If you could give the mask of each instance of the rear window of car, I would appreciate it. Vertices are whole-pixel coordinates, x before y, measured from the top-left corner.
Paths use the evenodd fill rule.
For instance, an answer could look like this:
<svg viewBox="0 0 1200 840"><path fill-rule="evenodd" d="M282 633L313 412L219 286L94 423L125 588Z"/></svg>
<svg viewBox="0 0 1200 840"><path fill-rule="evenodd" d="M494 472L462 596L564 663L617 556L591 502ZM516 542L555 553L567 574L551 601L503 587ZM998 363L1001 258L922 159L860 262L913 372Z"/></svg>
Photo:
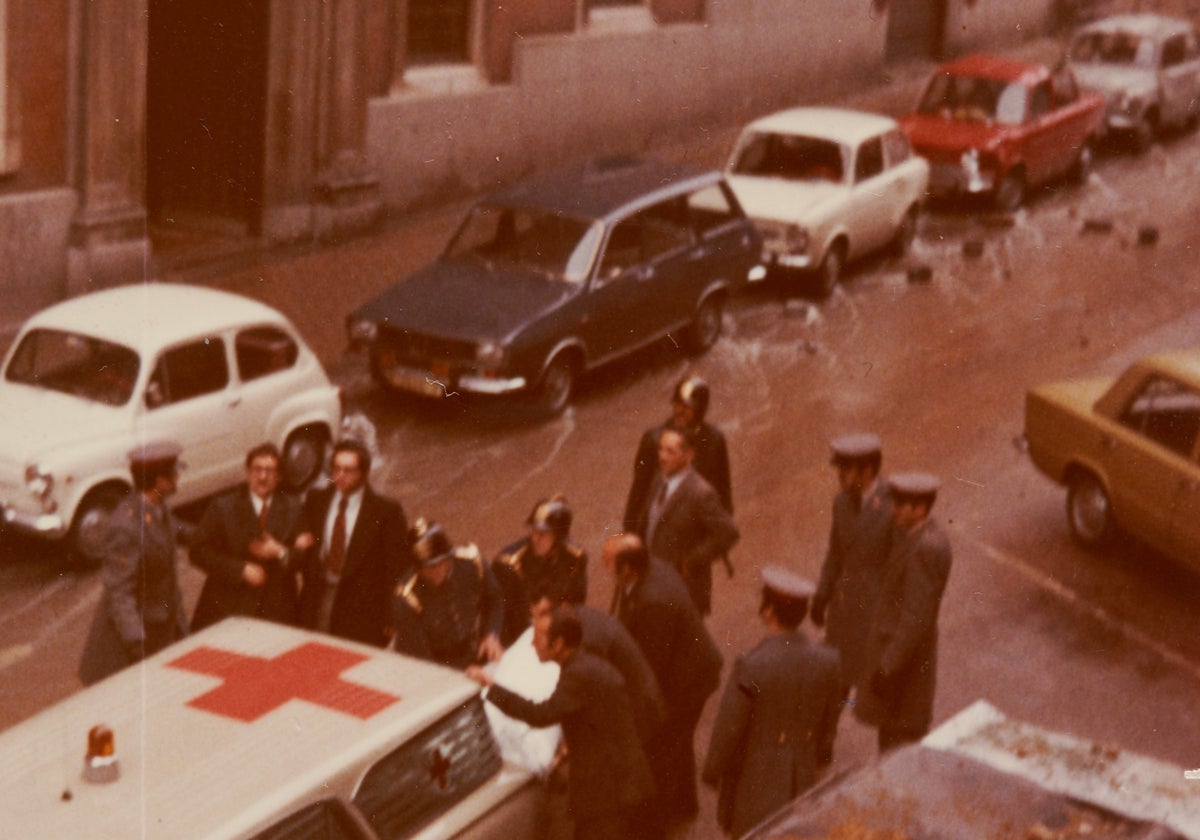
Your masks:
<svg viewBox="0 0 1200 840"><path fill-rule="evenodd" d="M1128 32L1090 32L1079 36L1072 45L1069 53L1072 60L1081 63L1090 63L1153 67L1154 63L1155 46L1153 41Z"/></svg>
<svg viewBox="0 0 1200 840"><path fill-rule="evenodd" d="M376 763L365 776L354 798L354 802L383 840L406 837L458 804L502 769L502 760L480 699L476 697Z"/></svg>
<svg viewBox="0 0 1200 840"><path fill-rule="evenodd" d="M137 353L128 347L76 333L49 329L35 329L24 335L5 372L6 381L34 386L73 395L87 400L113 406L125 405L130 398L138 375L140 363Z"/></svg>

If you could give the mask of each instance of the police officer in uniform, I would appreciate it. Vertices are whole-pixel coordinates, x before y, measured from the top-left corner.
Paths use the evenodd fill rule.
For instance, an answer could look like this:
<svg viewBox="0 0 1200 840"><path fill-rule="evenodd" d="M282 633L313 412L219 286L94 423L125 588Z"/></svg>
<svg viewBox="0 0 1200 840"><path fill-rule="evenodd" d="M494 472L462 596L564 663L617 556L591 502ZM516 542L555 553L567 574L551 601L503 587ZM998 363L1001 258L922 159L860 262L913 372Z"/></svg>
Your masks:
<svg viewBox="0 0 1200 840"><path fill-rule="evenodd" d="M839 651L841 659L842 691L840 710L849 696L850 690L863 676L867 638L877 605L890 545L892 504L887 485L879 477L882 459L882 445L878 436L869 432L842 435L831 442L832 464L836 469L839 487L832 504L832 522L827 552L811 609L813 624L825 628L825 641ZM832 760L832 742L822 746L820 760L824 765Z"/></svg>
<svg viewBox="0 0 1200 840"><path fill-rule="evenodd" d="M672 414L664 423L648 430L642 436L635 459L633 477L625 509L624 526L627 531L637 531L636 523L647 506L649 495L658 471L658 449L662 431L666 428L681 430L690 430L694 444L693 468L712 486L726 511L732 514L733 509L729 459L726 440L722 432L705 420L711 397L711 391L707 382L698 376L690 375L678 381L672 395Z"/></svg>
<svg viewBox="0 0 1200 840"><path fill-rule="evenodd" d="M892 518L895 527L877 609L868 641L864 672L856 693L855 714L864 723L877 727L880 752L921 739L928 732L932 718L937 662L938 616L952 561L949 542L930 515L940 484L936 476L921 472L894 474L889 480L893 503Z"/></svg>
<svg viewBox="0 0 1200 840"><path fill-rule="evenodd" d="M393 607L394 647L396 651L460 669L479 661L489 662L497 660L503 651L499 638L503 613L502 595L489 566L483 562L476 545L453 548L441 525L419 518L411 530L412 552L417 568L398 588Z"/></svg>
<svg viewBox="0 0 1200 840"><path fill-rule="evenodd" d="M168 646L188 634L188 624L176 570L176 525L165 500L176 491L180 446L173 442L150 442L128 453L134 490L117 505L108 521L102 553L101 578L104 590L85 646L78 673L84 685L89 685Z"/></svg>
<svg viewBox="0 0 1200 840"><path fill-rule="evenodd" d="M759 615L768 635L752 650L737 657L716 716L702 778L708 785L719 786L718 822L732 837L742 836L771 813L813 785L817 777L819 745L833 742L829 729L836 724L841 684L837 652L828 646L811 642L799 628L814 590L811 583L778 566L767 566L762 571L763 587Z"/></svg>
<svg viewBox="0 0 1200 840"><path fill-rule="evenodd" d="M504 596L504 619L500 642L507 648L530 624L531 595L535 592L545 594L554 603L583 604L587 596L587 554L567 541L574 516L564 497L557 495L537 502L526 521L529 531L528 536L504 549L492 562L492 570Z"/></svg>

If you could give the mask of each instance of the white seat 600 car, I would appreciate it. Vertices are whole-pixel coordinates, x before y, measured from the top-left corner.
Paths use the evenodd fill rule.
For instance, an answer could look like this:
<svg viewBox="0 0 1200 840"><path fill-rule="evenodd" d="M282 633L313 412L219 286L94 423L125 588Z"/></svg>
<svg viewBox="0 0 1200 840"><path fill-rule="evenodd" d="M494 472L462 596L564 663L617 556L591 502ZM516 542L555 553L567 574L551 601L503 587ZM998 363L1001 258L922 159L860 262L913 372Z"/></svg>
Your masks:
<svg viewBox="0 0 1200 840"><path fill-rule="evenodd" d="M913 154L907 139L894 120L885 116L834 108L799 107L770 115L750 123L742 132L727 167L727 179L748 216L754 221L764 238L763 260L769 267L807 273L815 279L816 292L827 296L837 286L847 262L890 245L903 254L915 235L919 210L929 182L929 163Z"/></svg>
<svg viewBox="0 0 1200 840"><path fill-rule="evenodd" d="M259 442L272 441L284 452L284 481L293 488L303 487L321 471L327 444L341 421L341 396L292 324L278 311L245 297L205 288L151 283L114 288L65 301L40 312L23 325L5 361L0 387L0 508L5 526L55 539L69 537L71 550L82 560L95 557L98 525L131 483L126 453L143 440L172 440L181 445L183 464L175 504L185 504L237 484L244 476L244 454Z"/></svg>

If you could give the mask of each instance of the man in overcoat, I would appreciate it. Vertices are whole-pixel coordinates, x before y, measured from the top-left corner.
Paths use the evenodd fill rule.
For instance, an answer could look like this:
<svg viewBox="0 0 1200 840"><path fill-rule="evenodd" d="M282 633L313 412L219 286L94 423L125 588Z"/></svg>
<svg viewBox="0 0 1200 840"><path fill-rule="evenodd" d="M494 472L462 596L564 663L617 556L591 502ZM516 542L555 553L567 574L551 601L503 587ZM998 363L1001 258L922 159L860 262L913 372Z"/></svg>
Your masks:
<svg viewBox="0 0 1200 840"><path fill-rule="evenodd" d="M576 616L561 610L538 620L534 628L534 644L540 660L557 662L562 669L555 691L546 701L535 703L494 684L481 668L474 666L466 673L486 687L485 698L506 714L536 727L561 724L569 762L568 800L576 840L608 840L637 836L641 829L635 818L652 794L653 782L636 731L628 696L620 675L608 662L582 648L582 628Z"/></svg>
<svg viewBox="0 0 1200 840"><path fill-rule="evenodd" d="M738 838L780 807L813 785L818 775L818 749L834 740L829 730L836 725L840 691L838 656L834 648L811 642L799 628L814 590L809 582L778 566L763 568L763 590L759 614L768 634L754 649L737 657L721 700L702 774L705 783L719 787L718 822L728 834Z"/></svg>
<svg viewBox="0 0 1200 840"><path fill-rule="evenodd" d="M930 729L936 683L939 608L951 567L951 548L945 535L929 516L941 482L928 473L915 472L892 475L889 480L893 502L894 534L878 605L868 643L864 674L856 692L855 715L866 724L878 727L878 744L881 752L922 738Z"/></svg>
<svg viewBox="0 0 1200 840"><path fill-rule="evenodd" d="M129 453L133 491L115 507L106 526L101 565L102 595L84 649L78 673L84 685L90 685L165 648L188 633L188 623L176 570L176 524L165 502L176 491L180 446L172 442L150 442Z"/></svg>
<svg viewBox="0 0 1200 840"><path fill-rule="evenodd" d="M375 492L369 484L371 457L369 450L357 440L345 439L334 445L331 462L331 482L328 487L308 493L302 512L302 531L295 544L300 555L297 565L301 578L300 607L300 626L372 645L383 647L391 640L392 601L397 583L412 565L405 514L400 504Z"/></svg>
<svg viewBox="0 0 1200 840"><path fill-rule="evenodd" d="M671 428L661 431L658 455L659 470L644 508L636 522L639 535L652 556L663 560L675 568L684 581L699 612L703 615L711 613L712 565L724 559L740 537L738 529L714 490L692 467L695 452L693 435L690 431Z"/></svg>
<svg viewBox="0 0 1200 840"><path fill-rule="evenodd" d="M832 521L827 552L811 609L813 624L825 627L825 642L839 651L841 662L842 703L838 706L840 712L852 688L863 676L867 638L876 607L890 545L892 504L887 485L879 477L882 458L882 445L878 436L870 433L855 433L841 436L832 441L832 463L837 473L839 489L833 500ZM833 759L830 744L822 747L819 759L824 765Z"/></svg>
<svg viewBox="0 0 1200 840"><path fill-rule="evenodd" d="M661 559L651 557L638 536L624 533L607 539L602 550L604 564L615 576L614 612L634 638L657 678L666 706L666 717L648 755L658 791L656 812L667 824L693 819L698 811L694 746L694 733L706 701L719 685L722 658L678 573Z"/></svg>
<svg viewBox="0 0 1200 840"><path fill-rule="evenodd" d="M280 451L269 441L252 448L246 456L246 484L220 496L208 505L193 536L189 552L190 563L207 574L191 622L194 632L232 615L250 616L287 624L295 624L298 617L298 590L290 562L291 546L299 530L300 507L297 501L280 490Z"/></svg>

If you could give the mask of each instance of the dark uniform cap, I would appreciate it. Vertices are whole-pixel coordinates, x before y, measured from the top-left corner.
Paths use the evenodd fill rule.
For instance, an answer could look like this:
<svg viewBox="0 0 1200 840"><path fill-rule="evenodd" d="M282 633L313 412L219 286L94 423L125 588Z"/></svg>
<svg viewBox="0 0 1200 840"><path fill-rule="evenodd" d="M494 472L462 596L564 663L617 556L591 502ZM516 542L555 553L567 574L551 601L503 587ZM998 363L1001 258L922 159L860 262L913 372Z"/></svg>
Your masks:
<svg viewBox="0 0 1200 840"><path fill-rule="evenodd" d="M940 479L929 473L915 471L892 474L889 478L888 482L893 495L914 498L930 498L935 497L940 487Z"/></svg>
<svg viewBox="0 0 1200 840"><path fill-rule="evenodd" d="M798 601L810 599L815 593L815 587L812 582L790 571L779 566L765 566L761 572L764 588L780 598Z"/></svg>
<svg viewBox="0 0 1200 840"><path fill-rule="evenodd" d="M420 566L425 567L434 565L451 557L453 553L453 548L445 532L438 523L429 521L422 517L416 520L410 530L410 535L412 542L412 554Z"/></svg>
<svg viewBox="0 0 1200 840"><path fill-rule="evenodd" d="M145 469L160 466L171 466L176 464L182 452L182 448L179 444L172 441L155 441L142 444L129 451L127 457L132 467Z"/></svg>
<svg viewBox="0 0 1200 840"><path fill-rule="evenodd" d="M526 524L535 530L543 532L553 532L564 538L569 531L572 521L572 512L564 499L556 497L548 500L543 500L536 505L527 519Z"/></svg>
<svg viewBox="0 0 1200 840"><path fill-rule="evenodd" d="M851 463L873 457L881 453L882 449L882 444L878 435L871 433L853 433L840 436L831 441L832 457L832 463L836 464Z"/></svg>

